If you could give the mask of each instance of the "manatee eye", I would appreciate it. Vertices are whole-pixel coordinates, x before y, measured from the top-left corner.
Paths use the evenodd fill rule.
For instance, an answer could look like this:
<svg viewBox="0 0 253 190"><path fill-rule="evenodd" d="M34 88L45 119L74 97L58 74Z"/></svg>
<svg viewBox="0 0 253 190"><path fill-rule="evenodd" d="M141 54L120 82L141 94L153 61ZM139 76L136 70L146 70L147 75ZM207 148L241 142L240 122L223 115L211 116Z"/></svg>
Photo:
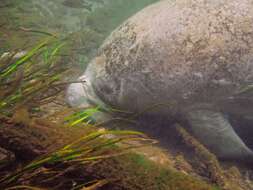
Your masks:
<svg viewBox="0 0 253 190"><path fill-rule="evenodd" d="M113 89L108 85L104 85L101 87L101 91L104 93L108 94L112 94L113 93Z"/></svg>

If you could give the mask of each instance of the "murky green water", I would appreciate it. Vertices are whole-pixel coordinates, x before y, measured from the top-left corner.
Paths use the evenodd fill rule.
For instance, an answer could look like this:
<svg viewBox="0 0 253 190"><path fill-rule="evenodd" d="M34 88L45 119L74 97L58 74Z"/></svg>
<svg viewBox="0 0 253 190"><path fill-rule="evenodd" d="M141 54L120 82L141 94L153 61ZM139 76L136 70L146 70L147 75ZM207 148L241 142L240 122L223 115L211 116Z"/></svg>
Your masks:
<svg viewBox="0 0 253 190"><path fill-rule="evenodd" d="M9 0L11 1L4 0L0 2L0 44L0 54L11 49L22 49L32 44L42 37L43 37L43 33L49 33L64 37L70 37L73 41L72 49L74 46L78 55L76 59L76 64L82 65L88 62L91 57L93 57L96 51L99 46L110 32L126 19L147 5L157 1L158 0ZM34 32L26 32L28 31L36 31Z"/></svg>

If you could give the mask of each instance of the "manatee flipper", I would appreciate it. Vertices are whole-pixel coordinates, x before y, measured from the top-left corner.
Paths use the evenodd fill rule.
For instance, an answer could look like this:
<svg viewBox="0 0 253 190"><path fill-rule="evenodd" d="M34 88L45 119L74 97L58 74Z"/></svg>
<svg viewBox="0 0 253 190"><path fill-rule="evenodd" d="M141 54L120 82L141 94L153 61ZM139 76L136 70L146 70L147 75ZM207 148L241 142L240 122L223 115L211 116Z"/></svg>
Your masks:
<svg viewBox="0 0 253 190"><path fill-rule="evenodd" d="M235 132L233 128L223 114L215 111L207 110L193 110L188 113L186 117L188 122L195 137L199 139L201 143L205 145L208 149L222 159L239 160L247 162L253 161L253 153L245 144L241 139Z"/></svg>

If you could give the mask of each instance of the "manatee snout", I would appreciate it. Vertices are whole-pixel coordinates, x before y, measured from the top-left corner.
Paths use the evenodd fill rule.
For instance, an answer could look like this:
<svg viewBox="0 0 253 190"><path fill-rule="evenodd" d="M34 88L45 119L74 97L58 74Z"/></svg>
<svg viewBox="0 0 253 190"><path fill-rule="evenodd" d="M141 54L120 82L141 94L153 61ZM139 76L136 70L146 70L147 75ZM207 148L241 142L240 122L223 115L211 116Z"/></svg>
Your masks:
<svg viewBox="0 0 253 190"><path fill-rule="evenodd" d="M86 101L86 100L84 88L82 83L74 83L68 86L70 87L67 88L66 95L66 100L69 105L73 107L84 107L82 106Z"/></svg>
<svg viewBox="0 0 253 190"><path fill-rule="evenodd" d="M86 107L88 106L87 99L87 93L88 89L87 87L87 83L85 80L85 74L77 79L77 82L73 83L69 85L66 91L66 100L69 105L73 107Z"/></svg>
<svg viewBox="0 0 253 190"><path fill-rule="evenodd" d="M66 91L66 100L69 105L73 107L83 108L87 108L92 106L96 106L105 107L105 103L103 102L99 96L99 91L96 90L94 83L99 84L94 76L97 76L92 72L90 72L88 68L87 71L80 77L76 80L76 82L69 85ZM105 93L102 89L101 94Z"/></svg>

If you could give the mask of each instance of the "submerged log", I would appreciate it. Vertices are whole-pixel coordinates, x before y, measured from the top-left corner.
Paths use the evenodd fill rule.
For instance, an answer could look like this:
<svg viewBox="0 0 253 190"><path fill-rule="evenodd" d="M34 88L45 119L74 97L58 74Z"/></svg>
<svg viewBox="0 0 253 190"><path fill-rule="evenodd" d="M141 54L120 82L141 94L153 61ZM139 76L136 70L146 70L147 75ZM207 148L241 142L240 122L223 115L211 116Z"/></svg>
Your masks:
<svg viewBox="0 0 253 190"><path fill-rule="evenodd" d="M7 150L0 147L0 170L10 165L11 163L15 161L15 156L12 152L8 151Z"/></svg>
<svg viewBox="0 0 253 190"><path fill-rule="evenodd" d="M0 137L0 143L2 147L13 152L17 158L17 159L24 160L30 160L37 156L38 156L46 152L46 148L43 144L43 133L39 134L37 130L34 129L36 128L30 128L24 125L16 123L11 122L10 120L5 120L4 123L2 119L1 118Z"/></svg>
<svg viewBox="0 0 253 190"><path fill-rule="evenodd" d="M17 160L22 161L30 161L39 156L53 151L59 148L81 136L85 134L87 131L76 128L72 128L62 127L58 125L53 125L49 123L42 120L37 119L32 121L29 125L22 123L18 123L9 118L0 116L0 146L5 149L14 153Z"/></svg>

